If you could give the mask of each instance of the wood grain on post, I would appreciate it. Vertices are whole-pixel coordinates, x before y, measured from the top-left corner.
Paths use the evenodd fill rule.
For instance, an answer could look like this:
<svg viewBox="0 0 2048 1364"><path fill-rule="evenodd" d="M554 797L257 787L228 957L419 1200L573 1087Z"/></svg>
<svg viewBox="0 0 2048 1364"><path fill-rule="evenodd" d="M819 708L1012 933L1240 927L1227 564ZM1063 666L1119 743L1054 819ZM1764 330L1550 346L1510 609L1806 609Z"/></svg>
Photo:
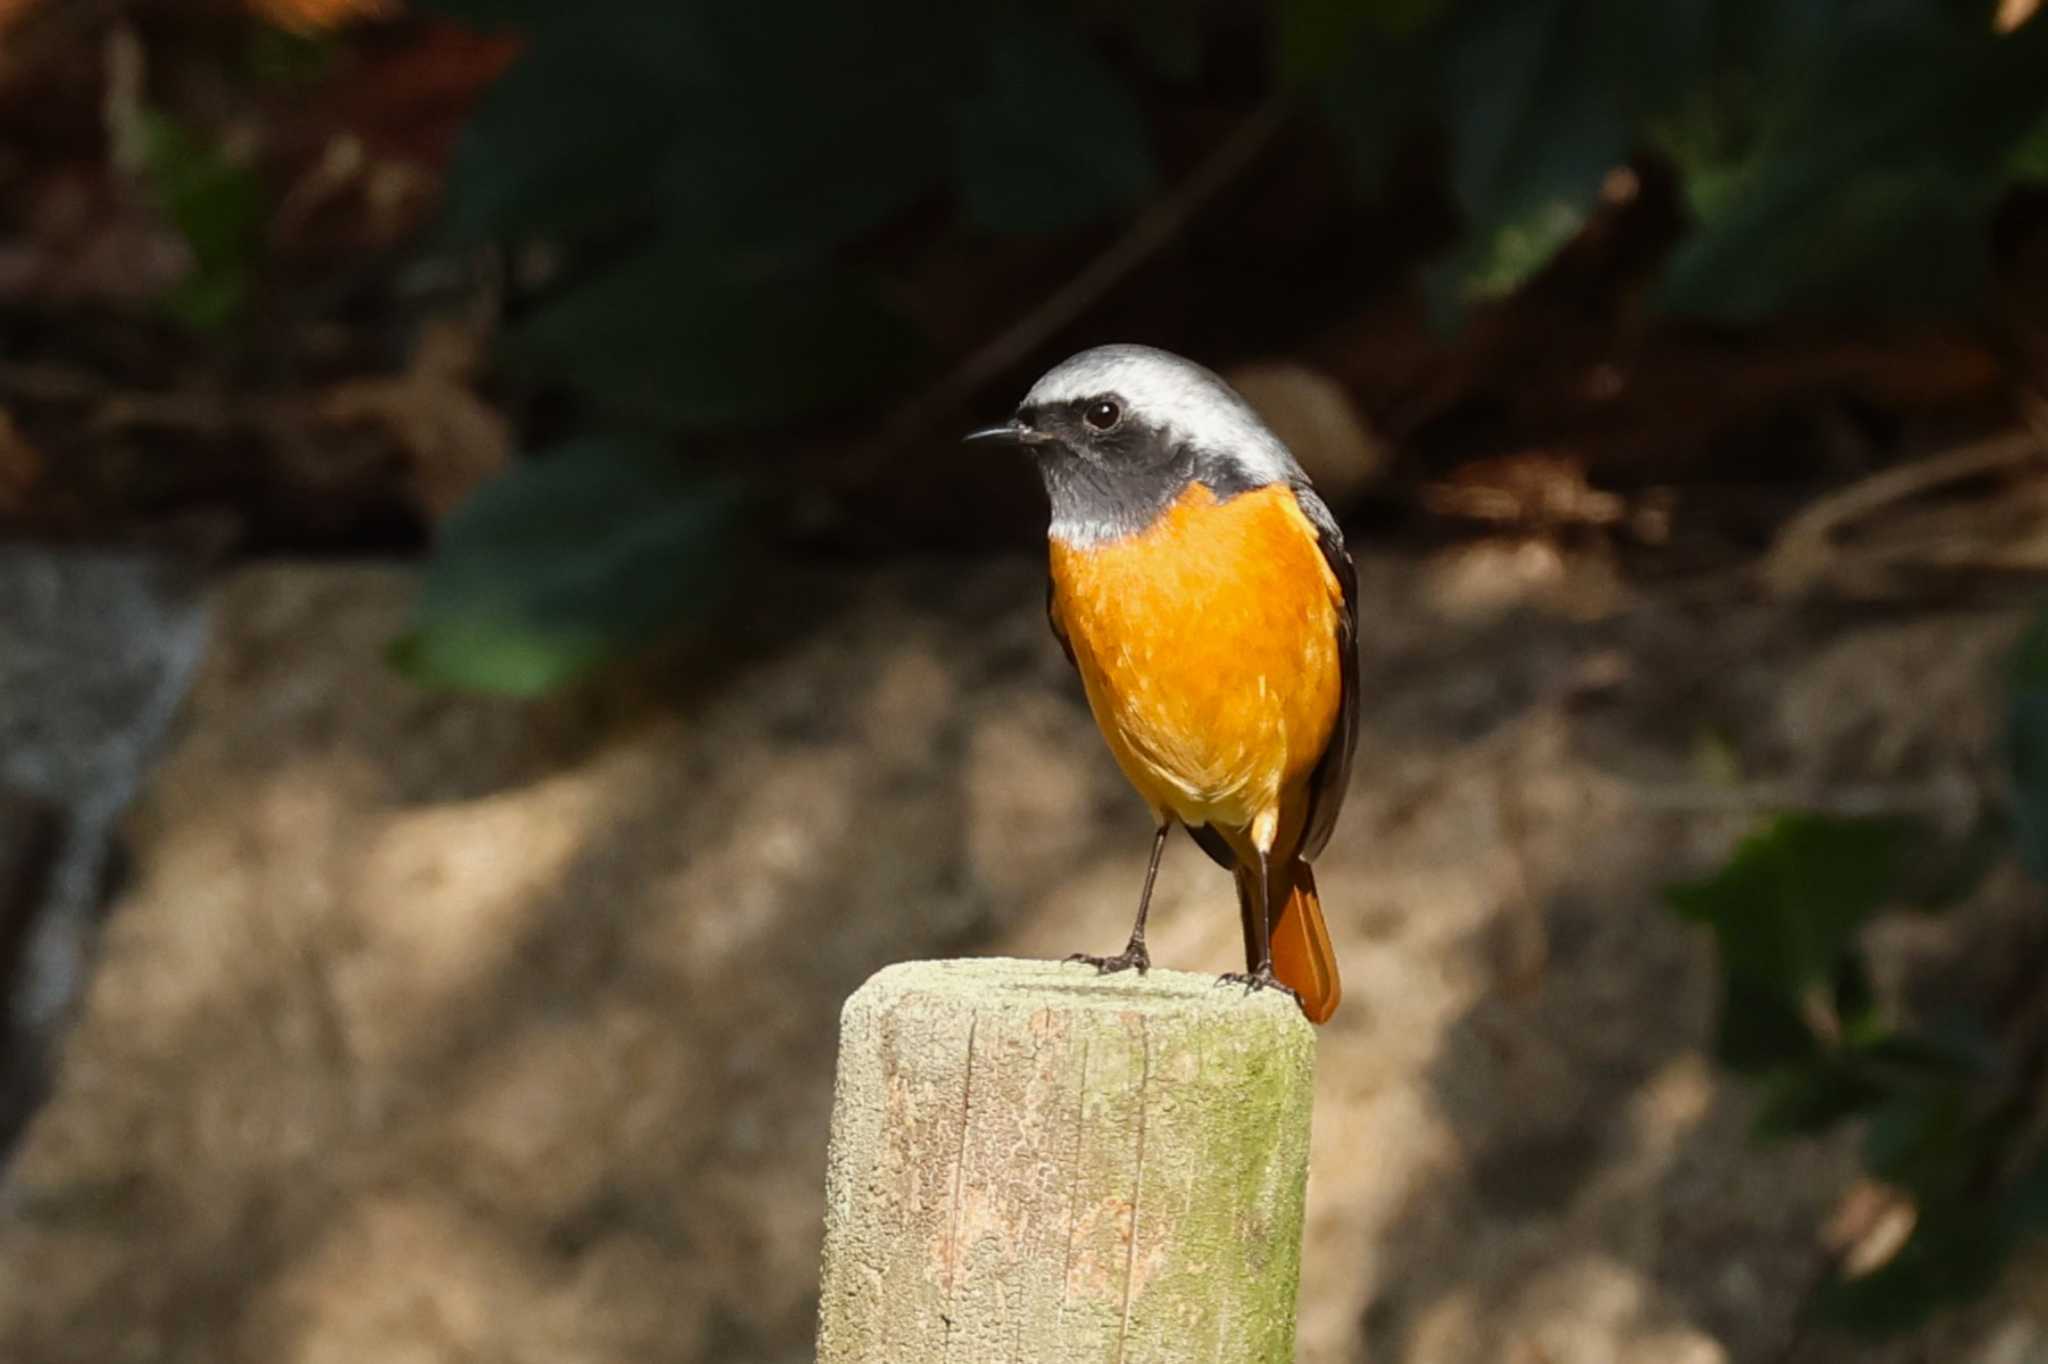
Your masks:
<svg viewBox="0 0 2048 1364"><path fill-rule="evenodd" d="M1075 1362L1281 1364L1293 1355L1314 1056L1313 1030L1285 996L1218 986L1214 977L1165 971L1100 977L1083 966L1001 959L910 963L880 971L845 1006L830 1149L818 1364L1071 1364Z"/></svg>

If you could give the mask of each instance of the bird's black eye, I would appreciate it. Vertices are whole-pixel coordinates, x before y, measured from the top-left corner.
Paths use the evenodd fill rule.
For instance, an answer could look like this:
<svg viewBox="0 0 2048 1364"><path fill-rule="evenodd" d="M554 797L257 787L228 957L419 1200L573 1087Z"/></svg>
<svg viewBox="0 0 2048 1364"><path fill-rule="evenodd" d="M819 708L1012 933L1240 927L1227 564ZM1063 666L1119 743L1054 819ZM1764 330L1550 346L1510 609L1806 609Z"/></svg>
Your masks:
<svg viewBox="0 0 2048 1364"><path fill-rule="evenodd" d="M1087 425L1099 432L1106 432L1116 426L1122 415L1121 407L1114 401L1103 399L1091 403L1084 412L1083 418Z"/></svg>

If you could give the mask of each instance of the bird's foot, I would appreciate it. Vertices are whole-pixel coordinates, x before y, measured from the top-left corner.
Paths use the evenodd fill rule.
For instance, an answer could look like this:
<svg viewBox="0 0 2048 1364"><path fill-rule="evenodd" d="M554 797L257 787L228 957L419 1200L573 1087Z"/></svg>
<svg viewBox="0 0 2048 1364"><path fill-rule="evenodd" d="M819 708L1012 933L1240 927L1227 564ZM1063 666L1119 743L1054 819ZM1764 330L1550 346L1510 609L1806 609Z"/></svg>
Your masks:
<svg viewBox="0 0 2048 1364"><path fill-rule="evenodd" d="M1084 963L1094 966L1099 974L1109 974L1135 969L1141 976L1149 970L1150 964L1149 952L1142 941L1133 941L1122 953L1106 957L1080 953L1071 954L1066 961Z"/></svg>
<svg viewBox="0 0 2048 1364"><path fill-rule="evenodd" d="M1223 974L1217 981L1218 985L1241 985L1247 994L1266 989L1278 990L1300 1005L1302 1001L1298 992L1278 978L1269 964L1255 971Z"/></svg>

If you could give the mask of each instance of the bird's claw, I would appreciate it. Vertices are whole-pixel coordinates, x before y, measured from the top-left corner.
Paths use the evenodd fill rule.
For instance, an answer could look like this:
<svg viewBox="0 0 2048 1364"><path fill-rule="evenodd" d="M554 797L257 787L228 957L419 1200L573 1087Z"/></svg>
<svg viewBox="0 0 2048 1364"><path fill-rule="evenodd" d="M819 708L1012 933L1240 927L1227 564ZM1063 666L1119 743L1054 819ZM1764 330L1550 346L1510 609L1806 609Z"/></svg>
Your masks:
<svg viewBox="0 0 2048 1364"><path fill-rule="evenodd" d="M1217 985L1241 985L1248 995L1259 990L1273 989L1282 992L1298 1004L1302 1003L1300 993L1276 977L1271 967L1267 966L1256 971L1226 973L1218 978Z"/></svg>
<svg viewBox="0 0 2048 1364"><path fill-rule="evenodd" d="M1148 971L1151 963L1147 949L1141 944L1133 944L1117 955L1105 957L1082 953L1070 954L1065 961L1072 963L1084 963L1094 966L1099 974L1109 974L1135 969L1141 976Z"/></svg>

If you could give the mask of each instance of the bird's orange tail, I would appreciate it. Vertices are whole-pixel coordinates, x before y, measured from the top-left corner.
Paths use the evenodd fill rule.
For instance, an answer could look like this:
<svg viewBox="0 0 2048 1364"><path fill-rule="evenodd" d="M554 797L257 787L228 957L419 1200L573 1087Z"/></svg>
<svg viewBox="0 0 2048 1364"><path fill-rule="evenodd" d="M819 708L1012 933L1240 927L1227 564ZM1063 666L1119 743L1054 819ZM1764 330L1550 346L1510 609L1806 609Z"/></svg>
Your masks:
<svg viewBox="0 0 2048 1364"><path fill-rule="evenodd" d="M1273 904L1268 916L1270 943L1275 975L1299 995L1306 1016L1317 1025L1326 1022L1336 1011L1342 992L1335 956L1310 866L1297 858L1275 867L1270 888ZM1256 874L1242 866L1236 874L1241 901L1248 904L1258 896Z"/></svg>

